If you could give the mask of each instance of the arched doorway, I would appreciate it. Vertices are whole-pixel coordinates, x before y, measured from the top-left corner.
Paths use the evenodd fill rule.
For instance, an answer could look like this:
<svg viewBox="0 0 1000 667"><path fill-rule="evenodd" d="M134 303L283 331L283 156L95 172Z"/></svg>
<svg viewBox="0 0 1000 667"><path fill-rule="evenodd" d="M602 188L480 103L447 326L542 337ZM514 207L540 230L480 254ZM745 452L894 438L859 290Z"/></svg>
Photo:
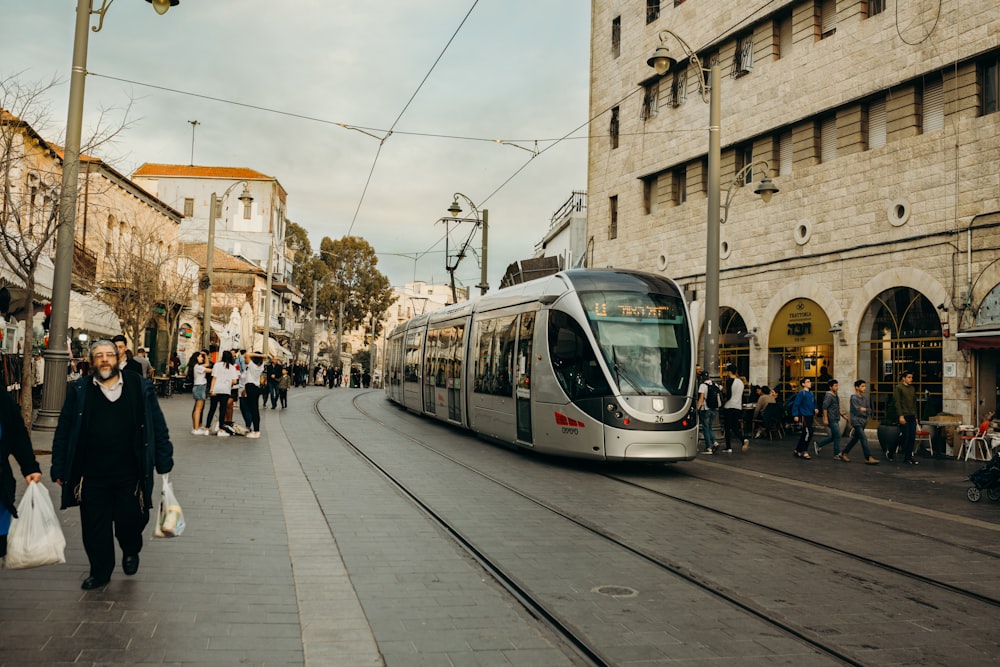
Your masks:
<svg viewBox="0 0 1000 667"><path fill-rule="evenodd" d="M787 401L798 388L800 379L805 377L814 378L814 391L826 391L825 381L835 374L833 337L828 316L816 302L800 297L789 302L780 309L774 318L769 335L768 380L779 392L782 401Z"/></svg>
<svg viewBox="0 0 1000 667"><path fill-rule="evenodd" d="M918 291L909 287L895 287L884 291L875 297L869 305L859 326L858 355L858 378L867 379L875 418L880 418L903 370L907 369L913 372L918 401L918 419L925 419L940 412L942 405L942 336L940 318L934 305Z"/></svg>
<svg viewBox="0 0 1000 667"><path fill-rule="evenodd" d="M720 367L717 371L719 377L726 377L721 373L729 363L736 367L739 376L745 378L749 377L749 340L746 336L748 330L742 316L735 310L724 306L720 311L719 325L720 329L719 342L719 357Z"/></svg>

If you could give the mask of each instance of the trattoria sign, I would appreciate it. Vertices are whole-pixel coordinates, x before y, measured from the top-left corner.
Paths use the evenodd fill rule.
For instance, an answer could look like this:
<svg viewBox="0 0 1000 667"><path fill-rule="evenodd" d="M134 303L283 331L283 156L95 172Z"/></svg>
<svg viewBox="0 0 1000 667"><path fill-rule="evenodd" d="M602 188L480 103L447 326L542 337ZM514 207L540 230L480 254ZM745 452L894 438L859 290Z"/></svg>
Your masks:
<svg viewBox="0 0 1000 667"><path fill-rule="evenodd" d="M768 341L769 347L798 347L832 343L833 334L829 333L830 323L829 318L818 304L808 299L800 298L792 301L783 306L774 319Z"/></svg>

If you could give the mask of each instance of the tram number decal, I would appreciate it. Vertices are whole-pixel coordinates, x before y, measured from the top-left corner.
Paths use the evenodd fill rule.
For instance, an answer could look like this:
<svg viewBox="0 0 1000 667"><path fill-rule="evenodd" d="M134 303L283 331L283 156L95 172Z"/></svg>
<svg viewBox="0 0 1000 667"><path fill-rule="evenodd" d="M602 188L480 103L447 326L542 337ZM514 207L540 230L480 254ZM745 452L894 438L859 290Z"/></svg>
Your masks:
<svg viewBox="0 0 1000 667"><path fill-rule="evenodd" d="M562 426L562 433L565 435L579 435L579 429L584 428L586 423L581 422L556 411L554 414L557 425Z"/></svg>

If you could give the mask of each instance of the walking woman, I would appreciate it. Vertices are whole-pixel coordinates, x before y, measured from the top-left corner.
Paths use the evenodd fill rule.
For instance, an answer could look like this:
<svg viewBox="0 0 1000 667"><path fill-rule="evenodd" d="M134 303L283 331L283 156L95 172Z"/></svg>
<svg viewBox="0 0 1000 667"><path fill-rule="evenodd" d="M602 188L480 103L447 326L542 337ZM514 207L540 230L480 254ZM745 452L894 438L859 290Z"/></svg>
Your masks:
<svg viewBox="0 0 1000 667"><path fill-rule="evenodd" d="M188 375L192 383L192 391L194 399L194 405L192 415L193 435L208 435L209 431L201 425L207 394L207 357L204 352L198 351L192 355L188 363Z"/></svg>
<svg viewBox="0 0 1000 667"><path fill-rule="evenodd" d="M217 429L213 428L219 437L227 437L231 434L224 428L227 410L232 397L232 390L239 380L239 371L235 365L231 351L227 350L222 353L220 361L216 362L211 371L212 378L210 390L211 402L207 419L205 425L211 424L216 411L219 410L219 425Z"/></svg>
<svg viewBox="0 0 1000 667"><path fill-rule="evenodd" d="M261 377L264 371L264 358L262 353L246 353L242 379L244 386L248 422L247 425L251 432L246 437L253 438L260 438L260 399L261 389L260 385Z"/></svg>
<svg viewBox="0 0 1000 667"><path fill-rule="evenodd" d="M800 423L802 427L801 433L794 452L794 456L804 459L810 459L811 457L808 452L809 445L813 434L813 420L818 411L816 405L815 398L811 392L812 380L808 378L802 378L800 382L801 389L795 396L791 403L790 412L795 423Z"/></svg>
<svg viewBox="0 0 1000 667"><path fill-rule="evenodd" d="M8 392L0 387L0 559L7 554L7 536L12 518L17 518L15 503L16 484L9 458L12 454L20 467L20 472L27 483L39 483L42 477L39 465L35 457L29 434L26 428L18 406Z"/></svg>

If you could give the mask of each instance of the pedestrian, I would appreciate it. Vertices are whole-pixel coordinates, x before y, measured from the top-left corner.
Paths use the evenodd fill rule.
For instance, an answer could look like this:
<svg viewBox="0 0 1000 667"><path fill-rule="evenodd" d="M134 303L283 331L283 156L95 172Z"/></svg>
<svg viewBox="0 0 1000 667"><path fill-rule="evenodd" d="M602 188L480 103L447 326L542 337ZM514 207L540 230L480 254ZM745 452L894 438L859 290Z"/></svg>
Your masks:
<svg viewBox="0 0 1000 667"><path fill-rule="evenodd" d="M731 381L728 396L722 407L722 415L724 428L725 448L722 453L733 453L731 443L734 438L739 445L742 440L742 452L748 451L749 445L749 440L743 437L742 426L742 406L744 383L738 375L736 368L730 364L726 369Z"/></svg>
<svg viewBox="0 0 1000 667"><path fill-rule="evenodd" d="M226 437L230 435L226 428L226 416L232 396L233 391L239 381L239 372L235 366L231 351L225 349L221 356L221 360L215 363L211 372L212 378L209 393L211 402L207 418L206 425L211 425L217 409L219 413L219 422L218 427L212 427L209 433L215 433L220 437Z"/></svg>
<svg viewBox="0 0 1000 667"><path fill-rule="evenodd" d="M142 376L148 378L152 377L152 365L147 355L148 353L146 347L139 347L133 359L142 367Z"/></svg>
<svg viewBox="0 0 1000 667"><path fill-rule="evenodd" d="M829 429L829 435L822 440L813 444L815 456L819 457L821 449L832 442L834 450L833 459L849 461L849 459L842 459L840 448L841 435L840 420L843 415L838 392L839 388L839 382L831 377L827 384L828 388L823 400L821 408L821 413L824 425Z"/></svg>
<svg viewBox="0 0 1000 667"><path fill-rule="evenodd" d="M713 430L718 414L720 403L721 390L712 381L707 371L702 371L698 377L699 381L697 408L705 445L704 454L713 455L717 445Z"/></svg>
<svg viewBox="0 0 1000 667"><path fill-rule="evenodd" d="M808 452L810 442L812 437L813 419L818 412L814 396L811 391L812 382L811 378L805 377L800 380L800 389L791 401L790 412L795 423L801 424L802 429L794 452L795 456L804 459L810 459L811 457Z"/></svg>
<svg viewBox="0 0 1000 667"><path fill-rule="evenodd" d="M202 350L193 354L188 363L188 377L192 384L192 392L194 400L192 415L192 434L199 435L208 435L208 429L203 427L202 420L207 394L208 381L207 374L207 356Z"/></svg>
<svg viewBox="0 0 1000 667"><path fill-rule="evenodd" d="M42 477L39 465L35 457L31 441L18 405L5 389L0 389L1 394L0 399L0 559L6 555L7 547L7 537L12 519L17 517L15 502L16 484L9 458L12 454L19 465L21 474L28 484L41 482Z"/></svg>
<svg viewBox="0 0 1000 667"><path fill-rule="evenodd" d="M260 379L264 372L264 354L256 351L253 355L247 354L245 358L244 368L241 378L247 411L245 417L246 425L250 430L246 437L255 438L260 438Z"/></svg>
<svg viewBox="0 0 1000 667"><path fill-rule="evenodd" d="M129 370L136 373L144 377L142 367L139 362L134 359L131 352L127 346L127 340L124 335L118 334L111 339L115 345L119 356L119 368L122 370Z"/></svg>
<svg viewBox="0 0 1000 667"><path fill-rule="evenodd" d="M280 404L282 409L288 408L287 407L288 392L291 384L291 377L287 367L282 369L282 374L278 382L278 387Z"/></svg>
<svg viewBox="0 0 1000 667"><path fill-rule="evenodd" d="M282 372L282 364L276 356L272 356L265 370L267 374L267 386L268 386L271 409L276 409L278 401L279 382ZM267 397L265 397L265 405L267 401Z"/></svg>
<svg viewBox="0 0 1000 667"><path fill-rule="evenodd" d="M127 576L138 572L143 531L148 523L153 491L153 470L166 475L173 467L173 449L168 430L151 382L132 372L119 369L120 356L114 342L98 339L90 350L92 374L69 385L53 438L51 478L61 487L61 509L79 505L83 542L90 566L89 574L80 587L85 590L101 587L109 581L115 565L115 537L122 552L122 569Z"/></svg>
<svg viewBox="0 0 1000 667"><path fill-rule="evenodd" d="M913 384L913 372L907 369L903 371L900 382L894 389L893 396L897 411L901 432L901 443L904 463L917 466L918 462L913 456L917 427L917 417L915 388Z"/></svg>
<svg viewBox="0 0 1000 667"><path fill-rule="evenodd" d="M763 416L766 406L775 402L774 392L767 385L763 385L757 388L757 393L758 399L753 412L751 422L755 426L754 437L759 439L764 432Z"/></svg>
<svg viewBox="0 0 1000 667"><path fill-rule="evenodd" d="M849 462L848 455L855 443L860 442L866 464L877 465L880 461L874 458L871 454L865 431L867 425L870 409L869 398L866 393L867 383L859 378L854 384L855 392L850 398L849 417L849 422L853 430L852 435L841 456L842 461Z"/></svg>

